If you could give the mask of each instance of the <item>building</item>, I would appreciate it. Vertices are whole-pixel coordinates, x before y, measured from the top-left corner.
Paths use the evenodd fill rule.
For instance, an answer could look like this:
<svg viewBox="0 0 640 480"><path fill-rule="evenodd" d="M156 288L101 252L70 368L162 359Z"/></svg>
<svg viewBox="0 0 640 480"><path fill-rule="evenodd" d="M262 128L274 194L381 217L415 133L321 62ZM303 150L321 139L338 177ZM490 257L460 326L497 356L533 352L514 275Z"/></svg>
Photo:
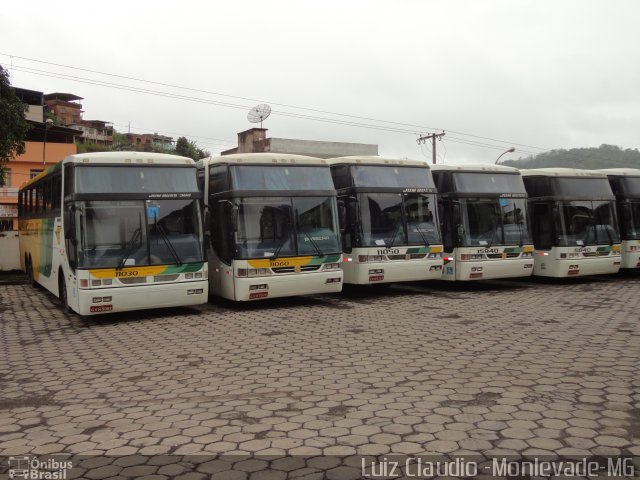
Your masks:
<svg viewBox="0 0 640 480"><path fill-rule="evenodd" d="M87 143L103 145L111 145L113 142L113 123L99 120L86 120L82 119L84 111L80 102L83 98L73 94L56 92L44 95L44 101L46 106L46 110L55 116L56 123L60 125L69 127L81 131L81 134L75 139L80 143Z"/></svg>
<svg viewBox="0 0 640 480"><path fill-rule="evenodd" d="M305 155L320 158L328 158L359 155L366 156L378 156L378 145L370 144L318 141L280 138L266 138L267 129L259 128L253 128L248 130L238 133L238 147L221 152L221 155L228 155L238 153L256 153L260 152L283 153Z"/></svg>
<svg viewBox="0 0 640 480"><path fill-rule="evenodd" d="M151 151L154 147L161 146L170 149L173 145L173 138L171 137L160 135L157 132L153 134L142 134L128 133L127 137L133 149L140 151Z"/></svg>
<svg viewBox="0 0 640 480"><path fill-rule="evenodd" d="M44 95L44 99L48 110L55 115L58 123L65 126L70 125L77 125L81 123L83 110L82 109L82 104L78 102L84 98L68 93L52 93Z"/></svg>
<svg viewBox="0 0 640 480"><path fill-rule="evenodd" d="M44 108L43 93L30 90L15 88L16 95L26 103L28 107L25 115L31 127L25 141L25 153L9 161L5 166L7 170L4 181L0 186L0 231L14 230L18 228L17 223L17 204L19 187L28 180L55 163L59 162L67 156L77 153L75 138L81 135L81 131L63 126L49 125L44 122Z"/></svg>
<svg viewBox="0 0 640 480"><path fill-rule="evenodd" d="M81 123L69 125L70 127L81 131L82 134L79 140L83 143L89 143L103 145L111 145L113 142L113 124L110 122L106 122L98 120L82 120Z"/></svg>

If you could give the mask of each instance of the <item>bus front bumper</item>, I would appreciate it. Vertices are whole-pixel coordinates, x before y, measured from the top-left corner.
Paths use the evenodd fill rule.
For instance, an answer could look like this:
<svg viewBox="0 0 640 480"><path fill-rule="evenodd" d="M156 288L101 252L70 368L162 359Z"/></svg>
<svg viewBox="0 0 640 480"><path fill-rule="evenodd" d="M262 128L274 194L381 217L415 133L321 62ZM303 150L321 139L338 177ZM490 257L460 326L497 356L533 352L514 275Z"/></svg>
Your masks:
<svg viewBox="0 0 640 480"><path fill-rule="evenodd" d="M206 303L208 299L208 280L184 282L158 285L130 286L113 288L79 289L78 294L79 307L77 312L81 315L93 315L105 313L183 306L197 305Z"/></svg>
<svg viewBox="0 0 640 480"><path fill-rule="evenodd" d="M621 266L621 256L611 256L599 258L559 259L548 260L549 257L536 255L535 260L534 275L538 276L553 277L558 278L596 275L613 274L618 272Z"/></svg>
<svg viewBox="0 0 640 480"><path fill-rule="evenodd" d="M371 285L389 283L440 279L442 273L443 259L435 260L400 260L381 262L371 262L363 263L349 262L349 265L345 265L345 283L360 285Z"/></svg>
<svg viewBox="0 0 640 480"><path fill-rule="evenodd" d="M332 271L295 274L275 275L259 277L235 277L235 301L250 301L263 299L338 292L342 291L343 279L343 270L333 270Z"/></svg>
<svg viewBox="0 0 640 480"><path fill-rule="evenodd" d="M510 278L525 277L532 275L534 262L533 258L520 258L516 259L496 260L464 261L457 261L455 268L455 279L463 281L474 280L484 280Z"/></svg>

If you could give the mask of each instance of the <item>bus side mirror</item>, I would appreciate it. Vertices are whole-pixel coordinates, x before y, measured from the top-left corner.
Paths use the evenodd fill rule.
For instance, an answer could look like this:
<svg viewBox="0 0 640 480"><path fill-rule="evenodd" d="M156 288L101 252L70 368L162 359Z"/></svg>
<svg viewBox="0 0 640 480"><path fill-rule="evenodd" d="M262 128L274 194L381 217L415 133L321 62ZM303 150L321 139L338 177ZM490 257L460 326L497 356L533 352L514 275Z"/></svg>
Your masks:
<svg viewBox="0 0 640 480"><path fill-rule="evenodd" d="M238 226L239 210L238 206L232 204L231 209L231 213L230 217L232 230L234 233L238 231Z"/></svg>
<svg viewBox="0 0 640 480"><path fill-rule="evenodd" d="M351 198L346 205L346 220L345 224L349 226L353 226L357 221L357 203L355 199Z"/></svg>
<svg viewBox="0 0 640 480"><path fill-rule="evenodd" d="M347 216L347 209L344 200L338 200L337 204L338 208L338 213L339 227L341 232L344 232L346 230Z"/></svg>
<svg viewBox="0 0 640 480"><path fill-rule="evenodd" d="M65 206L63 216L63 224L64 236L65 240L69 240L75 238L74 232L75 228L74 223L74 211L75 209L73 205L69 204Z"/></svg>

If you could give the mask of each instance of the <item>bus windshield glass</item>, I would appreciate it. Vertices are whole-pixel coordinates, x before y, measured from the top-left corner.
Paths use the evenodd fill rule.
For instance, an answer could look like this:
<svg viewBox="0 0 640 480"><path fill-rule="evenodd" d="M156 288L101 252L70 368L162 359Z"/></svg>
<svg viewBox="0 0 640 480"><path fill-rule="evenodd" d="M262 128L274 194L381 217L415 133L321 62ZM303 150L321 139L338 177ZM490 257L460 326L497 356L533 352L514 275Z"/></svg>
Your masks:
<svg viewBox="0 0 640 480"><path fill-rule="evenodd" d="M277 191L298 190L319 190L326 191L334 189L329 167L325 166L267 165L255 165L239 166L235 165L231 167L232 188L236 190L273 190Z"/></svg>
<svg viewBox="0 0 640 480"><path fill-rule="evenodd" d="M488 172L484 173L474 172L461 172L453 174L455 191L459 193L486 193L501 194L518 193L522 194L526 193L521 175L495 172Z"/></svg>
<svg viewBox="0 0 640 480"><path fill-rule="evenodd" d="M562 246L610 245L620 243L613 201L571 201L571 202L558 202L558 212L556 230L558 234L557 245Z"/></svg>
<svg viewBox="0 0 640 480"><path fill-rule="evenodd" d="M460 200L461 209L458 235L460 246L484 246L489 247L495 245L522 245L531 243L526 214L526 199L500 198L469 198Z"/></svg>
<svg viewBox="0 0 640 480"><path fill-rule="evenodd" d="M640 240L640 200L634 200L632 201L625 202L623 213L624 211L622 222L624 222L621 229L624 233L624 240Z"/></svg>
<svg viewBox="0 0 640 480"><path fill-rule="evenodd" d="M242 259L259 258L277 258L291 256L322 256L340 252L336 213L335 197L248 197L237 200L238 217L235 235L236 258Z"/></svg>
<svg viewBox="0 0 640 480"><path fill-rule="evenodd" d="M640 197L640 177L621 177L621 184L624 196L629 196Z"/></svg>
<svg viewBox="0 0 640 480"><path fill-rule="evenodd" d="M353 167L353 174L354 182L356 187L393 188L436 188L429 169L424 167L394 166L381 166L363 165Z"/></svg>
<svg viewBox="0 0 640 480"><path fill-rule="evenodd" d="M75 193L131 193L198 192L195 167L176 167L154 164L149 166L128 165L106 166L78 165L75 169Z"/></svg>
<svg viewBox="0 0 640 480"><path fill-rule="evenodd" d="M199 206L197 200L146 200L86 201L69 203L66 208L71 209L74 218L75 236L78 240L78 266L83 268L122 267L127 266L177 264L203 261L201 228Z"/></svg>
<svg viewBox="0 0 640 480"><path fill-rule="evenodd" d="M592 178L586 177L564 178L551 178L553 187L554 195L561 197L614 197L609 183L608 178Z"/></svg>
<svg viewBox="0 0 640 480"><path fill-rule="evenodd" d="M436 220L435 194L401 193L360 193L359 198L360 204L362 237L358 243L362 247L378 246L387 248L399 245L428 245L441 243L440 232Z"/></svg>

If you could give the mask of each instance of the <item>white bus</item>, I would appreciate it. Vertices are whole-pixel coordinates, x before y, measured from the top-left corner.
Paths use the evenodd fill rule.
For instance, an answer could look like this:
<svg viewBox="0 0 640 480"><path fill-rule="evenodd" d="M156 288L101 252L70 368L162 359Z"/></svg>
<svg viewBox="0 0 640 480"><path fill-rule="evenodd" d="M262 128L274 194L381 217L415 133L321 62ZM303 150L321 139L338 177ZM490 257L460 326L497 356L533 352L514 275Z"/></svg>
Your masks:
<svg viewBox="0 0 640 480"><path fill-rule="evenodd" d="M607 175L616 199L618 218L620 224L621 244L621 269L640 269L640 169L615 169L598 170Z"/></svg>
<svg viewBox="0 0 640 480"><path fill-rule="evenodd" d="M333 179L341 207L345 205L346 213L342 218L345 283L361 285L434 279L440 278L442 271L442 244L437 217L436 189L427 163L410 160L395 160L376 157L341 157L330 160Z"/></svg>
<svg viewBox="0 0 640 480"><path fill-rule="evenodd" d="M20 255L22 266L34 286L39 284L60 298L64 308L85 315L153 308L202 304L207 301L207 272L203 253L203 239L195 163L192 159L171 155L136 152L110 152L71 155L22 186L19 192Z"/></svg>
<svg viewBox="0 0 640 480"><path fill-rule="evenodd" d="M535 250L534 275L552 277L564 277L616 273L621 267L621 249L615 205L615 198L605 174L592 171L563 168L521 170L529 198L529 206Z"/></svg>
<svg viewBox="0 0 640 480"><path fill-rule="evenodd" d="M533 249L527 215L527 196L521 175L517 169L499 165L433 165L432 170L438 191L444 246L444 264L443 279L451 281L510 278L531 276L533 270Z"/></svg>
<svg viewBox="0 0 640 480"><path fill-rule="evenodd" d="M289 154L247 153L204 159L198 162L198 179L200 187L204 192L206 227L209 239L205 242L208 249L210 292L227 299L241 301L341 291L343 278L337 211L336 196L327 161L315 158Z"/></svg>

